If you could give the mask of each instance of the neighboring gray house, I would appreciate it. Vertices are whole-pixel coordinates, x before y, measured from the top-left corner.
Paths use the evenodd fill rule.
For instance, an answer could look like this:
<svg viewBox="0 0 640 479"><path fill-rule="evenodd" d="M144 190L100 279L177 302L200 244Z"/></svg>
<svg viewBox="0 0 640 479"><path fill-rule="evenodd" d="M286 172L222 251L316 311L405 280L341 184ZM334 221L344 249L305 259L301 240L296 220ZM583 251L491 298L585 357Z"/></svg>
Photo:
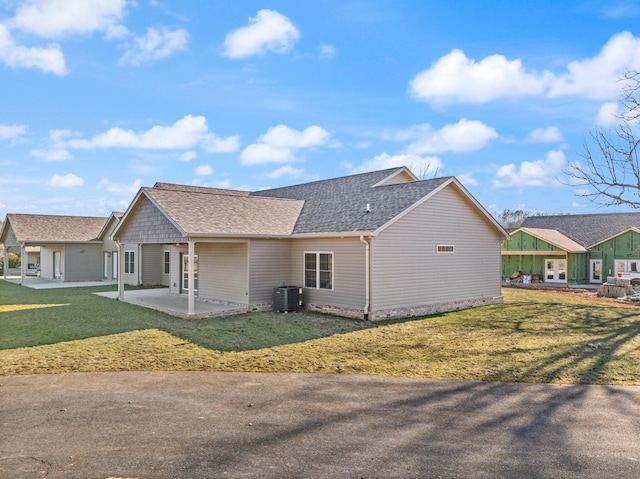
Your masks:
<svg viewBox="0 0 640 479"><path fill-rule="evenodd" d="M0 242L4 247L4 259L6 265L8 252L20 253L22 258L29 258L21 263L21 274L23 283L28 272L37 267L41 278L68 282L73 281L82 281L113 280L117 279L117 246L109 238L122 213L114 213L108 217L61 216L53 215L8 214L0 232ZM38 258L39 264L35 264L33 258ZM6 280L6 269L3 276Z"/></svg>
<svg viewBox="0 0 640 479"><path fill-rule="evenodd" d="M405 167L391 169L257 192L246 192L160 183L151 188L142 187L114 231L113 237L120 245L119 295L124 298L124 284L158 283L169 286L171 292L188 296L188 314L193 314L195 298L239 304L251 308L271 308L274 287L288 285L302 286L306 308L347 316L373 320L426 314L501 302L500 244L509 235L454 177L420 181Z"/></svg>

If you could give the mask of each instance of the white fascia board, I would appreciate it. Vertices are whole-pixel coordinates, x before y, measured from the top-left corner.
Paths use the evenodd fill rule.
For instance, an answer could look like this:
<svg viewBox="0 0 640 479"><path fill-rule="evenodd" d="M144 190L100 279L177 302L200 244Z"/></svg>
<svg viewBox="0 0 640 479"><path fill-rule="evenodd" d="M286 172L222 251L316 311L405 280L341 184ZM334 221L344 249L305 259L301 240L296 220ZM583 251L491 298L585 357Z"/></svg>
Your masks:
<svg viewBox="0 0 640 479"><path fill-rule="evenodd" d="M347 231L343 232L330 232L308 233L304 233L292 234L289 238L295 239L328 238L358 237L363 236L368 237L375 236L375 232L369 231Z"/></svg>

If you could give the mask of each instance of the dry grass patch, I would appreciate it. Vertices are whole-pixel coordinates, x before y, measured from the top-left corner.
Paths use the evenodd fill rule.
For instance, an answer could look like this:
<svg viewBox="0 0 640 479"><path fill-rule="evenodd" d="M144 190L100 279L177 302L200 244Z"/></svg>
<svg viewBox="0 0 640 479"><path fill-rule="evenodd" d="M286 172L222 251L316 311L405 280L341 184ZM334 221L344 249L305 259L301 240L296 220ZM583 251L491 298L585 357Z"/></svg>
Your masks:
<svg viewBox="0 0 640 479"><path fill-rule="evenodd" d="M412 320L370 323L307 313L294 314L254 313L221 319L187 321L92 295L85 289L64 293L59 299L66 307L0 312L0 374L54 373L76 371L181 370L345 373L499 381L601 384L640 384L640 309L612 301L598 300L593 295L510 289L504 289L505 303ZM38 297L44 304L54 304L54 296L39 297L39 292L25 293L24 305Z"/></svg>

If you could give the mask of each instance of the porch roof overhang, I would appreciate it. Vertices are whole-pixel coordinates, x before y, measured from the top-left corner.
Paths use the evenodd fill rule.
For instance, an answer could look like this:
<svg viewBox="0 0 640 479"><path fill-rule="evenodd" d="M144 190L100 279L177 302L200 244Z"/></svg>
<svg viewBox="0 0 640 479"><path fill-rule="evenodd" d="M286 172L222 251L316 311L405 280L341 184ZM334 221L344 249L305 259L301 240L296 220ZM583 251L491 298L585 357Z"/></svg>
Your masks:
<svg viewBox="0 0 640 479"><path fill-rule="evenodd" d="M556 230L551 229L531 228L519 228L511 233L512 238L517 232L523 232L542 240L561 250L556 254L575 253L585 253L589 250L575 241ZM549 251L532 252L530 251L526 254L549 254ZM524 251L513 251L513 254L524 254ZM503 250L503 254L508 252Z"/></svg>

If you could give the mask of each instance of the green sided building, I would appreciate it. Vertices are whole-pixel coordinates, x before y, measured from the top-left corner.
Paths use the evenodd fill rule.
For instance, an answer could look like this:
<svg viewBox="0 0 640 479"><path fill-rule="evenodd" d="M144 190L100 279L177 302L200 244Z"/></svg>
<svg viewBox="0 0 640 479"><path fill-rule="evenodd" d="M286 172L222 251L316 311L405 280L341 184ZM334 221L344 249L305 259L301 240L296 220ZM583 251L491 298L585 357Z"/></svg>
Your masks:
<svg viewBox="0 0 640 479"><path fill-rule="evenodd" d="M510 278L517 272L526 277L533 277L541 282L561 285L593 283L597 284L605 282L608 276L627 273L640 273L640 213L615 213L606 214L536 216L527 218L520 227L510 233L511 239L504 242L502 246L502 276L505 280Z"/></svg>

